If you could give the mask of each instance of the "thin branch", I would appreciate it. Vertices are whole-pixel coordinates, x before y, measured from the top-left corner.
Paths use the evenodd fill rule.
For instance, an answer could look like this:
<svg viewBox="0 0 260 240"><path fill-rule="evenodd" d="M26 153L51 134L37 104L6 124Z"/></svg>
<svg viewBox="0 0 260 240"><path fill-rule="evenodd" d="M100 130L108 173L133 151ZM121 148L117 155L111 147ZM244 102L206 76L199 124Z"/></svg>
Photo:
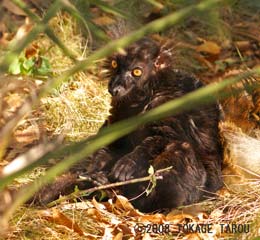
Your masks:
<svg viewBox="0 0 260 240"><path fill-rule="evenodd" d="M51 207L65 201L80 197L90 193L106 189L114 188L127 185L132 184L143 182L150 181L153 179L153 175L157 181L163 179L163 177L159 175L162 173L168 171L173 168L171 167L173 166L158 170L153 174L145 177L137 178L125 181L113 183L95 187L84 190L79 190L68 195L61 197L58 199L46 205L49 207Z"/></svg>

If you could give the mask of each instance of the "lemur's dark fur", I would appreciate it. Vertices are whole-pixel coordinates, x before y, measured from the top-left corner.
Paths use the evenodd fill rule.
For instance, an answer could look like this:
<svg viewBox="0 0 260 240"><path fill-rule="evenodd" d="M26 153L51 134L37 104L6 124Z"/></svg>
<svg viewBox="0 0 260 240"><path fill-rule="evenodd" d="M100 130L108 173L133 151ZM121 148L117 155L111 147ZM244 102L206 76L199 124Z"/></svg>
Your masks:
<svg viewBox="0 0 260 240"><path fill-rule="evenodd" d="M143 194L133 201L134 206L143 211L149 211L180 206L196 202L202 199L209 192L216 192L222 185L221 169L222 159L221 145L219 141L218 126L220 115L219 107L217 103L205 106L186 112L168 117L164 119L144 125L133 132L98 151L90 157L91 161L87 167L83 162L76 168L55 183L38 194L38 199L45 203L54 199L61 193L71 192L77 176L83 173L93 178L97 182L109 183L147 176L147 171L151 164L155 170L172 166L171 170L162 174L163 179L157 181L157 185L150 195ZM109 91L112 96L110 115L103 127L107 126L124 119L142 114L168 101L182 96L201 87L202 83L192 76L179 70L175 70L171 62L171 52L152 40L145 38L127 48L125 54L116 54L108 59L106 66L109 72ZM121 193L130 199L138 196L146 190L148 182L144 182L125 186L120 188Z"/></svg>

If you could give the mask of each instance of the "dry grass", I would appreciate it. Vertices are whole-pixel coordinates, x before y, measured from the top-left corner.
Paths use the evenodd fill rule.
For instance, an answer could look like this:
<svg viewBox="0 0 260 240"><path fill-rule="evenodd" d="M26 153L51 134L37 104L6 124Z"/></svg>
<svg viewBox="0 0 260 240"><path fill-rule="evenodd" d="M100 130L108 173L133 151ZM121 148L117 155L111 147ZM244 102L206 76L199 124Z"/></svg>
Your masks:
<svg viewBox="0 0 260 240"><path fill-rule="evenodd" d="M64 203L58 206L44 210L39 210L31 208L20 208L13 218L11 224L16 229L9 234L7 239L111 239L122 234L130 239L142 239L140 234L134 229L137 223L148 224L170 224L171 234L160 234L152 233L149 239L249 239L258 235L259 227L257 220L260 209L260 194L259 181L252 181L244 184L250 187L250 190L243 193L239 192L221 193L218 199L207 201L177 209L167 214L142 214L131 207L122 197L120 205L118 202L108 203L98 203L94 201L87 201L75 203ZM212 233L197 233L189 234L178 231L178 224L212 224ZM250 232L247 234L232 234L222 231L220 224L250 224L254 221L254 225L250 225ZM65 223L62 214L79 226L80 231L74 230ZM61 216L55 215L55 212L59 212ZM83 232L84 236L79 232Z"/></svg>
<svg viewBox="0 0 260 240"><path fill-rule="evenodd" d="M51 96L42 99L42 107L45 124L46 129L54 135L64 135L67 140L75 141L96 133L104 121L108 114L110 99L107 90L107 82L102 77L100 63L85 72L81 72L76 74L67 81L62 84ZM65 43L68 49L73 52L78 60L86 58L89 51L88 41L82 36L77 27L76 21L70 16L66 14L60 14L51 20L50 24L59 38ZM64 55L61 50L48 39L44 38L40 40L40 48L47 49L45 55L50 61L55 75L59 75L70 68L73 64L72 60Z"/></svg>
<svg viewBox="0 0 260 240"><path fill-rule="evenodd" d="M79 234L60 224L56 224L46 218L46 212L42 210L38 210L30 208L20 208L19 210L13 218L12 223L15 227L15 231L13 231L9 234L7 239L63 239L67 240L74 239L82 239ZM98 227L99 223L89 218L84 212L84 210L74 208L76 209L62 210L63 213L74 221L81 224L80 225L82 228L87 230L90 235L96 236L100 235ZM87 237L83 239L88 239Z"/></svg>
<svg viewBox="0 0 260 240"><path fill-rule="evenodd" d="M102 83L93 80L86 73L80 73L75 76L72 84L77 86L71 90L70 87L70 82L63 85L64 89L60 92L56 92L55 96L44 98L42 101L46 128L55 135L65 135L68 140L79 140L90 135L95 134L103 123L108 114L109 104L110 100L105 87Z"/></svg>
<svg viewBox="0 0 260 240"><path fill-rule="evenodd" d="M107 81L102 78L100 63L96 63L92 68L87 71L77 73L68 80L55 89L50 95L42 99L39 108L29 115L20 123L14 134L13 144L14 149L7 152L6 157L2 162L3 165L10 161L18 154L27 150L27 145L35 143L31 135L26 135L26 142L24 142L24 134L29 128L33 127L33 131L36 129L45 129L39 133L44 135L48 131L48 136L52 138L58 135L63 135L67 141L77 141L90 135L95 134L103 123L108 114L110 99L107 90ZM6 239L79 239L78 234L63 227L49 222L42 218L39 212L33 208L21 207L12 219ZM81 34L77 27L76 21L70 16L66 14L59 14L51 20L50 24L59 37L74 54L78 60L86 58L89 52L90 47L86 39ZM45 36L40 36L35 42L40 50L40 54L46 57L50 61L54 75L60 75L71 67L73 63L71 59L64 55L62 51L50 40ZM33 180L43 173L43 168L37 168L36 171L17 179L14 184L18 187ZM85 227L94 233L98 222L89 222L86 218L82 219L82 211L77 212L73 211L69 213L79 222L84 222L87 227ZM14 103L21 105L30 92L29 90L25 94L15 93L19 86L4 98L9 103L13 98L13 96L18 94L19 100ZM33 85L43 84L44 79L39 81L31 78L23 77L23 82L30 81L24 88L28 89L32 81ZM6 111L8 114L14 108L13 104L7 104ZM19 150L15 149L20 140ZM12 77L13 81L17 82L17 77ZM44 139L46 137L42 136L37 141ZM20 130L23 136L17 134Z"/></svg>

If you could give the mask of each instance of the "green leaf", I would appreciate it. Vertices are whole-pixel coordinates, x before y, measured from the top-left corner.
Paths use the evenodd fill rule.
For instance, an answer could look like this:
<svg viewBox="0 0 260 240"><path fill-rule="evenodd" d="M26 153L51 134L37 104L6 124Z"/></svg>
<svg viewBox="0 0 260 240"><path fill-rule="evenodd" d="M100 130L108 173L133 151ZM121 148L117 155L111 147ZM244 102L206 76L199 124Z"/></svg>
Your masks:
<svg viewBox="0 0 260 240"><path fill-rule="evenodd" d="M31 71L35 64L35 60L32 58L28 58L30 59L27 59L21 64L23 69L25 70L25 73Z"/></svg>
<svg viewBox="0 0 260 240"><path fill-rule="evenodd" d="M102 190L99 191L99 196L98 200L101 201L105 200L108 196L106 191Z"/></svg>
<svg viewBox="0 0 260 240"><path fill-rule="evenodd" d="M36 74L43 75L49 75L47 74L51 73L51 67L50 63L48 59L44 57L40 57L42 62L41 63L40 67L35 70Z"/></svg>
<svg viewBox="0 0 260 240"><path fill-rule="evenodd" d="M19 61L18 57L14 59L14 60L10 65L8 69L8 72L14 75L20 74L21 72L21 63Z"/></svg>
<svg viewBox="0 0 260 240"><path fill-rule="evenodd" d="M154 174L154 169L152 165L151 165L148 170L148 174L150 175Z"/></svg>

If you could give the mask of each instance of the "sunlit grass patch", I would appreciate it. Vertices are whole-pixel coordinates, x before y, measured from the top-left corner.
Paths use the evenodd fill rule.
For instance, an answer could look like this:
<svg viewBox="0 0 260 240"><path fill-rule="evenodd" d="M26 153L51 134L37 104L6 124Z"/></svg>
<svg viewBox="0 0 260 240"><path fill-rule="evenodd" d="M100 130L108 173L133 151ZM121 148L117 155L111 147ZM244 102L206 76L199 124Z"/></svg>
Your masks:
<svg viewBox="0 0 260 240"><path fill-rule="evenodd" d="M44 117L47 129L55 134L62 134L71 140L78 140L96 133L103 123L107 116L110 103L110 98L107 92L106 87L103 83L95 81L86 74L84 73L80 73L75 76L75 78L62 86L62 90L56 92L55 96L47 97L42 100L43 104Z"/></svg>
<svg viewBox="0 0 260 240"><path fill-rule="evenodd" d="M55 135L63 134L67 140L79 140L83 138L96 133L104 121L108 114L110 99L107 90L107 82L101 77L102 68L100 64L94 63L93 67L87 71L78 73L73 76L66 82L53 91L51 95L42 99L42 106L44 122L46 129ZM69 15L60 13L50 21L50 25L59 38L65 43L67 48L75 55L76 59L81 60L86 58L90 51L91 46L88 45L88 41L81 33L74 18ZM73 64L73 60L66 56L59 47L54 44L46 37L39 39L39 44L44 51L52 66L54 75L62 75L63 72L71 68Z"/></svg>

